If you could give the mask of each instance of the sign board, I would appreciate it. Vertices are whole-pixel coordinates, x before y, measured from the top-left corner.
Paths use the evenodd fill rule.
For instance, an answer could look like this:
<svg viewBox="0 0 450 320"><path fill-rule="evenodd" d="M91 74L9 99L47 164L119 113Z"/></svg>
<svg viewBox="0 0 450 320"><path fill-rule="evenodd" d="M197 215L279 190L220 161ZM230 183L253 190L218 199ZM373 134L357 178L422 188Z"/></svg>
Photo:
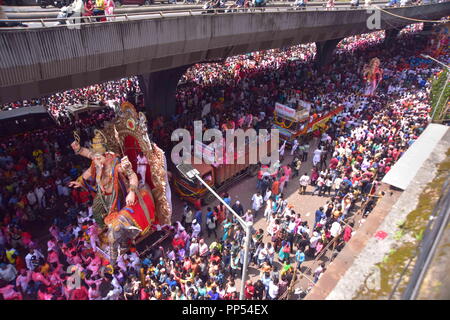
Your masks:
<svg viewBox="0 0 450 320"><path fill-rule="evenodd" d="M289 107L280 103L276 102L275 105L275 111L278 116L280 116L294 119L296 114L296 110Z"/></svg>
<svg viewBox="0 0 450 320"><path fill-rule="evenodd" d="M304 109L308 110L308 112L310 111L312 104L312 103L302 100L298 100L298 104Z"/></svg>

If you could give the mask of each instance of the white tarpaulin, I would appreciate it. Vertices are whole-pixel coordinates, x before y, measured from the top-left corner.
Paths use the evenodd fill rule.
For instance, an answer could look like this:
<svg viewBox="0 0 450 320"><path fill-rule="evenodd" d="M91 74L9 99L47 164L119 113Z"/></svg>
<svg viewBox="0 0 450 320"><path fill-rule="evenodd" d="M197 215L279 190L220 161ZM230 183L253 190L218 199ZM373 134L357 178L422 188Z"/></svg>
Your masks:
<svg viewBox="0 0 450 320"><path fill-rule="evenodd" d="M405 190L414 178L418 171L447 131L448 127L444 125L434 124L430 124L413 144L409 148L385 176L382 181L383 182L403 190Z"/></svg>

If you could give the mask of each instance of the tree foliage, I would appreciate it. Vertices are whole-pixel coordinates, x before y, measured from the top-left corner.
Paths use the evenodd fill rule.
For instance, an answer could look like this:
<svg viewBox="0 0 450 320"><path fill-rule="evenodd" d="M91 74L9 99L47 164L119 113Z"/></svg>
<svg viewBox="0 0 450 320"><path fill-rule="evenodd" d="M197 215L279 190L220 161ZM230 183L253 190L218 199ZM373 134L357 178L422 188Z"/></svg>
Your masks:
<svg viewBox="0 0 450 320"><path fill-rule="evenodd" d="M439 116L443 109L446 105L450 96L450 87L447 78L448 71L444 69L432 83L431 91L430 95L431 101L432 112L436 111L432 120L438 120ZM441 90L445 90L443 94ZM439 99L442 94L442 96L440 100ZM438 103L439 102L439 106Z"/></svg>

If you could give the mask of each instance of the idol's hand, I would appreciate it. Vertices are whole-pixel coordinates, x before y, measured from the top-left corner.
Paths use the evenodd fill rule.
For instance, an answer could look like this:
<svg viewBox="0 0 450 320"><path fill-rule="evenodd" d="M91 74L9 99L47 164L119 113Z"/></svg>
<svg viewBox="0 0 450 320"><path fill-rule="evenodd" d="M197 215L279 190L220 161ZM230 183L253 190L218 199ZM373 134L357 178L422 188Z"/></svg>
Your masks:
<svg viewBox="0 0 450 320"><path fill-rule="evenodd" d="M77 188L81 188L82 186L80 182L74 181L70 181L72 182L69 182L68 186L71 187Z"/></svg>
<svg viewBox="0 0 450 320"><path fill-rule="evenodd" d="M128 170L132 169L132 166L130 161L129 160L127 156L124 156L121 160L121 165L122 167L125 171Z"/></svg>
<svg viewBox="0 0 450 320"><path fill-rule="evenodd" d="M132 206L135 202L135 195L134 191L130 191L127 196L126 199L126 205L128 206Z"/></svg>
<svg viewBox="0 0 450 320"><path fill-rule="evenodd" d="M79 151L81 147L79 143L77 141L73 141L71 144L72 149L76 152L78 152Z"/></svg>

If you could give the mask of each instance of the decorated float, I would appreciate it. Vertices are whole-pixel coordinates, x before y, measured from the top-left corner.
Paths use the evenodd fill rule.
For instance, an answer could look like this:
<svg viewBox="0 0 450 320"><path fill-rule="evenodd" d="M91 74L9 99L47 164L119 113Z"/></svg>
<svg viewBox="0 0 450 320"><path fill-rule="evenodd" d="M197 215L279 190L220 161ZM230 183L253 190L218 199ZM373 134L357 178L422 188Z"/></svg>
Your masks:
<svg viewBox="0 0 450 320"><path fill-rule="evenodd" d="M141 112L137 112L132 104L125 102L116 111L116 118L106 123L102 130L96 130L90 149L81 147L79 136L75 132L75 140L71 145L75 153L91 160L91 166L75 181L71 182L70 186L89 190L93 199L92 209L94 218L98 227L98 238L96 251L104 255L114 263L121 250L125 250L146 238L154 232L166 228L171 222L172 209L170 188L167 175L167 165L164 153L156 144L150 141L147 131L147 121L145 115ZM147 160L144 168L138 169L138 156ZM135 173L139 172L142 177Z"/></svg>

